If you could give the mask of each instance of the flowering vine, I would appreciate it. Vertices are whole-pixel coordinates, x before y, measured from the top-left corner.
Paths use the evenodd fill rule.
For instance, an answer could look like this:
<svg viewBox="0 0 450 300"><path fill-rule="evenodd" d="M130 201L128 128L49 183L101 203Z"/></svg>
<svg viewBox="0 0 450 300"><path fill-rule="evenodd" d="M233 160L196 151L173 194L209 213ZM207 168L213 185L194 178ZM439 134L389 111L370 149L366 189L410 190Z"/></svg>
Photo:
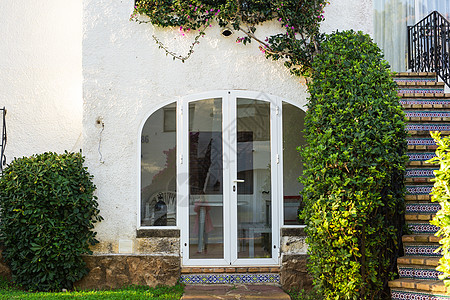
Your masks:
<svg viewBox="0 0 450 300"><path fill-rule="evenodd" d="M318 49L318 44L321 38L319 30L320 23L324 20L323 11L329 0L192 0L188 1L178 0L138 0L130 19L139 23L151 23L156 26L177 28L182 34L195 31L198 33L187 55L179 55L169 50L154 35L153 37L159 46L175 59L184 61L189 58L194 51L194 47L199 43L199 38L205 35L205 30L215 22L222 28L230 27L243 34L235 42L245 44L256 41L265 57L275 60L283 59L286 67L295 75L310 75L312 60ZM277 20L283 30L279 33L265 38L259 38L256 34L256 25L270 20ZM149 20L144 20L139 16L147 16Z"/></svg>

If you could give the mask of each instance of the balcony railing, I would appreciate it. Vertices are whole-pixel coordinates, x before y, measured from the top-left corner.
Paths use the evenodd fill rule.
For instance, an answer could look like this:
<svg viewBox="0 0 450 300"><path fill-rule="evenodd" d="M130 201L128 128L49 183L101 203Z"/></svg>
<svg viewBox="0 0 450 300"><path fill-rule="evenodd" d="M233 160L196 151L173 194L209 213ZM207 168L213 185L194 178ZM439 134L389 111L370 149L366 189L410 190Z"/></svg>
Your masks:
<svg viewBox="0 0 450 300"><path fill-rule="evenodd" d="M1 123L2 124L1 131L1 139L0 158L0 175L3 171L3 166L6 165L6 160L5 151L7 139L6 126L6 110L4 106L0 111Z"/></svg>
<svg viewBox="0 0 450 300"><path fill-rule="evenodd" d="M438 12L434 11L415 25L413 26L408 26L408 68L415 72L434 72L450 87L450 72L449 61L450 39L450 22Z"/></svg>

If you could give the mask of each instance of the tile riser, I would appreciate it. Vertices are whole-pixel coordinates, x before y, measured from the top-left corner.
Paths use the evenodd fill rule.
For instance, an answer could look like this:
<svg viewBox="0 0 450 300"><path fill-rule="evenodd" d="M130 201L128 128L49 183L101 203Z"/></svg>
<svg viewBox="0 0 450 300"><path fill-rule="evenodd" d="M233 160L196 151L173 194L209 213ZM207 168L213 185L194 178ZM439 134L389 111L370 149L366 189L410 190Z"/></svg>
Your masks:
<svg viewBox="0 0 450 300"><path fill-rule="evenodd" d="M182 274L180 278L180 282L186 284L280 284L280 274L246 274Z"/></svg>
<svg viewBox="0 0 450 300"><path fill-rule="evenodd" d="M392 300L449 300L450 296L442 295L434 294L436 295L425 293L418 293L414 291L405 291L391 290L391 294Z"/></svg>
<svg viewBox="0 0 450 300"><path fill-rule="evenodd" d="M434 269L423 269L413 268L403 267L399 267L399 274L400 278L414 279L423 280L439 280L438 276L442 274L442 272L437 271Z"/></svg>

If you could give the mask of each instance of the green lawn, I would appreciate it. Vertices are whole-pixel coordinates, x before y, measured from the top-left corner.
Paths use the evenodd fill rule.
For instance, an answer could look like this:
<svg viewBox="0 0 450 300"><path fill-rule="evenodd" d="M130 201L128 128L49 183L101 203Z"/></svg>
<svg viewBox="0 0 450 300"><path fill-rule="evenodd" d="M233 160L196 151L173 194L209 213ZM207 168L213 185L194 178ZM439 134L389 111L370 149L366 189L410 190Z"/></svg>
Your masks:
<svg viewBox="0 0 450 300"><path fill-rule="evenodd" d="M0 280L0 299L118 299L165 299L176 300L180 299L183 293L183 285L178 285L171 287L164 287L150 288L146 286L133 286L117 290L97 291L84 291L62 292L51 293L47 292L27 292L23 291L6 281Z"/></svg>

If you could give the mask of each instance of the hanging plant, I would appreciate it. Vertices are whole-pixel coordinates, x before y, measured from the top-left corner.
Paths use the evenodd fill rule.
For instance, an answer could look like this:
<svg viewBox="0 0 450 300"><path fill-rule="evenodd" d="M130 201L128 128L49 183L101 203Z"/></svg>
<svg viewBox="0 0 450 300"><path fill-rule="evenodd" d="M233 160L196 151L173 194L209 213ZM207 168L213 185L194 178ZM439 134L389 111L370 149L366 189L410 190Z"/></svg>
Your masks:
<svg viewBox="0 0 450 300"><path fill-rule="evenodd" d="M243 36L237 38L235 42L246 44L254 41L258 42L261 52L268 58L275 60L283 59L286 67L295 75L311 75L312 58L318 50L318 44L321 38L319 30L320 23L324 20L324 8L328 0L254 0L250 1L228 0L202 0L187 1L175 0L141 0L136 2L136 6L130 19L139 23L151 23L156 26L177 28L183 34L194 31L198 33L186 56L178 55L170 50L154 36L153 37L160 47L175 59L184 61L190 57L194 48L199 42L199 38L205 35L205 30L214 24L224 28L230 27L237 31L241 32ZM277 20L283 30L277 34L263 38L257 37L256 32L256 25L271 20Z"/></svg>

